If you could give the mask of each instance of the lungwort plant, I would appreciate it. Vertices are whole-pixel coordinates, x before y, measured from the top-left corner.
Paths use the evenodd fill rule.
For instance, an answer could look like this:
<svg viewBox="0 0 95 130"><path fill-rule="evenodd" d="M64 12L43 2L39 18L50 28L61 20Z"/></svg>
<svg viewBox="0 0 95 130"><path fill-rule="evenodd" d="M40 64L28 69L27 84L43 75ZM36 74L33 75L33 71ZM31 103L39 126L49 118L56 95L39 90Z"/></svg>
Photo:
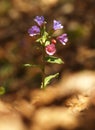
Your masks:
<svg viewBox="0 0 95 130"><path fill-rule="evenodd" d="M28 31L29 35L32 37L37 37L36 42L37 42L41 45L40 46L42 53L42 64L40 65L29 64L25 64L25 66L34 67L35 67L35 66L40 68L42 73L42 79L41 88L44 88L49 84L50 80L58 76L60 74L58 73L57 73L53 75L46 76L45 71L45 67L47 62L50 63L63 64L63 61L61 60L62 59L54 56L53 56L56 52L56 45L58 40L61 44L65 45L68 40L67 35L66 33L63 34L59 36L55 37L54 37L53 33L54 34L56 30L63 29L63 26L60 21L54 20L53 21L53 25L52 29L48 32L47 31L46 25L47 23L44 18L43 16L36 16L34 20L35 21L35 25L31 27Z"/></svg>

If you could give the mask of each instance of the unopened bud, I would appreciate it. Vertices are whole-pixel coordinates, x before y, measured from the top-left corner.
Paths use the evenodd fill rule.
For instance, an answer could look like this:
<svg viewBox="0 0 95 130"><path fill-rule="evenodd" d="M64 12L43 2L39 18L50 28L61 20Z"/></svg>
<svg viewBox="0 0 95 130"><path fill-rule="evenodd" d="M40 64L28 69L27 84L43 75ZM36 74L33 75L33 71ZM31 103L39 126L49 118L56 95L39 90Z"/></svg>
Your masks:
<svg viewBox="0 0 95 130"><path fill-rule="evenodd" d="M54 39L52 39L51 42L52 44L56 44L56 40Z"/></svg>

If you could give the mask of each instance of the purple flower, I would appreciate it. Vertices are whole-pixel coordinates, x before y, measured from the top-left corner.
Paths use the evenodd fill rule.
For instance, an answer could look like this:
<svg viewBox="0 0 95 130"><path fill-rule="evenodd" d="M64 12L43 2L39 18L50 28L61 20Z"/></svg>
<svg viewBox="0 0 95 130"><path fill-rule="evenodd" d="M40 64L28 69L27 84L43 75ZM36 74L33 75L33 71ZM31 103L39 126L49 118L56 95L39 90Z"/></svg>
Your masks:
<svg viewBox="0 0 95 130"><path fill-rule="evenodd" d="M33 20L40 26L44 23L44 17L42 16L35 16L37 17Z"/></svg>
<svg viewBox="0 0 95 130"><path fill-rule="evenodd" d="M32 26L28 31L29 35L32 36L38 35L40 32L40 28L39 27L35 25L36 26Z"/></svg>
<svg viewBox="0 0 95 130"><path fill-rule="evenodd" d="M68 42L67 34L65 33L61 35L56 38L64 45L66 45L67 40Z"/></svg>
<svg viewBox="0 0 95 130"><path fill-rule="evenodd" d="M56 51L55 44L49 44L51 45L47 45L45 49L47 54L49 55L53 55Z"/></svg>
<svg viewBox="0 0 95 130"><path fill-rule="evenodd" d="M60 22L61 21L58 21L54 20L53 23L53 29L56 30L64 28L63 27Z"/></svg>

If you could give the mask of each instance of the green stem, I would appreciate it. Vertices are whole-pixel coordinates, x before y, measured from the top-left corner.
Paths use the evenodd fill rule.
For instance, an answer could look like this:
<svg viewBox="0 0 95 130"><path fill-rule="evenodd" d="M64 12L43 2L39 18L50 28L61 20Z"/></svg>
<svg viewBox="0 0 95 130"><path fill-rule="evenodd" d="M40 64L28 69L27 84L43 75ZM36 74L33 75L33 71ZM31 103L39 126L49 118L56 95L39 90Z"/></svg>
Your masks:
<svg viewBox="0 0 95 130"><path fill-rule="evenodd" d="M42 88L45 88L45 47L43 45L42 50Z"/></svg>

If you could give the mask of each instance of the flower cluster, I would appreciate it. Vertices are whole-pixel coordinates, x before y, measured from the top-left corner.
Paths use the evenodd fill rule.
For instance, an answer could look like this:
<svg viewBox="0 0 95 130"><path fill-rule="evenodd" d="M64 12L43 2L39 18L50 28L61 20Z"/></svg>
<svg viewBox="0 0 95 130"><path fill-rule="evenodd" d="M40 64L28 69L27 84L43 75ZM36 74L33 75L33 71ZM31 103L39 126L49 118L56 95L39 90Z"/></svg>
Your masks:
<svg viewBox="0 0 95 130"><path fill-rule="evenodd" d="M45 20L43 16L36 16L34 20L36 23L36 25L32 26L28 31L29 35L32 36L37 36L35 35L39 36L38 40L36 41L38 41L43 45L45 46L45 50L48 55L54 55L56 51L56 45L55 45L57 41L57 40L64 45L65 45L68 40L67 35L66 33L62 34L63 35L57 36L55 39L51 37L53 36L51 35L48 33L47 33L45 24L46 24ZM53 28L52 26L53 34L56 30L63 29L63 26L60 21L54 20L53 21Z"/></svg>
<svg viewBox="0 0 95 130"><path fill-rule="evenodd" d="M45 71L45 69L46 63L57 64L62 64L64 63L62 59L58 57L53 56L56 52L56 45L58 41L64 45L66 45L66 44L68 40L67 34L65 33L61 34L60 36L54 37L53 33L57 30L63 29L64 26L62 25L60 21L54 20L53 21L52 29L48 33L46 26L46 22L43 16L36 16L34 20L36 24L29 29L28 32L31 37L36 36L37 36L36 42L39 42L41 46L42 55L41 64L39 65L27 64L24 66L29 66L34 67L34 66L38 67L37 66L41 69L42 75L42 79L41 88L45 88L53 78L57 77L60 74L58 73L52 75L46 76Z"/></svg>

